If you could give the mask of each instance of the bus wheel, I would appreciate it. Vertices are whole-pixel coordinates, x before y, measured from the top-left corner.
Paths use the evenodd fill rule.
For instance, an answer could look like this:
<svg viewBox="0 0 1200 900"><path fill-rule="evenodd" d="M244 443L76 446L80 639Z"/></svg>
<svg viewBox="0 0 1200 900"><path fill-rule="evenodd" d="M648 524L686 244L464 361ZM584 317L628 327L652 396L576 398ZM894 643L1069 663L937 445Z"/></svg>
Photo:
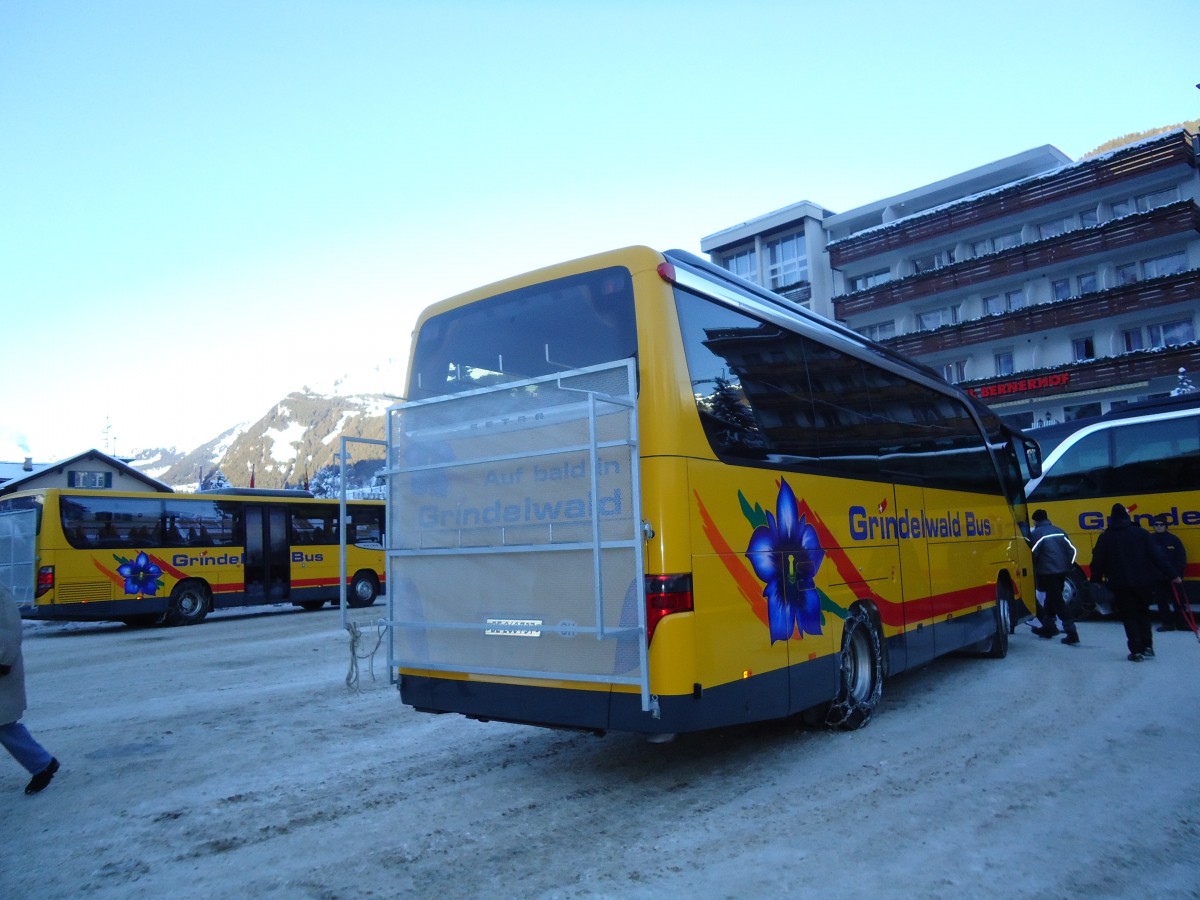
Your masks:
<svg viewBox="0 0 1200 900"><path fill-rule="evenodd" d="M839 693L829 708L825 720L827 725L842 730L852 730L866 726L881 699L883 666L881 637L866 609L860 606L854 608L845 620L841 653L839 657Z"/></svg>
<svg viewBox="0 0 1200 900"><path fill-rule="evenodd" d="M1067 575L1063 588L1063 600L1068 613L1073 621L1086 620L1097 616L1098 611L1092 590L1085 575L1078 567L1074 567Z"/></svg>
<svg viewBox="0 0 1200 900"><path fill-rule="evenodd" d="M176 585L171 595L165 620L166 624L174 626L193 625L203 621L209 610L209 597L206 589L200 581L185 581Z"/></svg>
<svg viewBox="0 0 1200 900"><path fill-rule="evenodd" d="M987 658L1000 659L1007 657L1009 645L1009 637L1012 628L1011 621L1011 608L1014 601L1011 589L1005 583L998 583L996 602L994 609L995 631L992 637L983 645L983 653Z"/></svg>
<svg viewBox="0 0 1200 900"><path fill-rule="evenodd" d="M347 598L347 605L352 608L359 608L368 607L374 604L379 593L379 585L374 573L364 571L355 574Z"/></svg>

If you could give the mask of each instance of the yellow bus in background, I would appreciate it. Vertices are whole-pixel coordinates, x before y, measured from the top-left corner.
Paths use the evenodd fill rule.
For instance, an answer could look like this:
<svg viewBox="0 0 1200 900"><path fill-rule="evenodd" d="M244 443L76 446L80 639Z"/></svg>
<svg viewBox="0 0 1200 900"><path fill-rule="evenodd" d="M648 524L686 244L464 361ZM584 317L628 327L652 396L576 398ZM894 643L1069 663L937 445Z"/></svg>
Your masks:
<svg viewBox="0 0 1200 900"><path fill-rule="evenodd" d="M842 729L865 725L880 701L884 679L958 649L1005 657L1013 619L1034 607L1022 485L1038 466L1037 447L944 380L832 322L687 253L632 247L532 272L438 303L418 317L405 400L389 409L389 617L392 659L403 702L421 710L556 727L663 735L806 713Z"/></svg>
<svg viewBox="0 0 1200 900"><path fill-rule="evenodd" d="M1094 544L1106 526L1113 503L1125 504L1133 520L1151 532L1154 516L1165 515L1171 532L1180 538L1188 558L1183 587L1193 608L1200 604L1200 390L1119 407L1103 416L1038 429L1033 432L1045 454L1043 473L1026 485L1031 508L1045 508L1051 521L1065 531L1078 550L1077 570L1068 580L1065 595L1076 618L1114 612L1104 605L1105 593L1081 590L1086 581Z"/></svg>
<svg viewBox="0 0 1200 900"><path fill-rule="evenodd" d="M117 620L131 625L200 623L211 610L231 607L289 603L311 610L340 600L340 508L338 500L318 499L306 492L236 489L221 493L143 493L57 489L16 492L0 498L0 518L8 534L25 534L29 563L5 568L25 619L71 621ZM355 607L372 605L386 584L383 549L385 510L383 501L357 501L346 504L347 604Z"/></svg>

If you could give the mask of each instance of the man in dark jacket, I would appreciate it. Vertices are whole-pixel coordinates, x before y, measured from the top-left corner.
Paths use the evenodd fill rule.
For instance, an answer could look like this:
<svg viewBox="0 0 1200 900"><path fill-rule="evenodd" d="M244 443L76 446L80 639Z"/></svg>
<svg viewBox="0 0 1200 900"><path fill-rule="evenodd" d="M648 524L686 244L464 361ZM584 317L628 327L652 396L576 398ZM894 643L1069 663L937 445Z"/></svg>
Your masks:
<svg viewBox="0 0 1200 900"><path fill-rule="evenodd" d="M1185 573L1187 557L1186 551L1180 538L1169 531L1169 522L1165 515L1159 514L1153 519L1154 530L1151 537L1175 574L1181 578ZM1165 580L1157 580L1153 589L1162 623L1157 630L1163 632L1188 629L1182 612L1174 598L1174 591L1170 582Z"/></svg>
<svg viewBox="0 0 1200 900"><path fill-rule="evenodd" d="M1061 642L1068 645L1079 643L1079 635L1064 602L1063 595L1064 583L1076 560L1076 550L1064 531L1051 523L1045 510L1039 509L1034 512L1032 517L1034 528L1030 536L1036 586L1044 595L1040 627L1033 628L1033 633L1044 638L1050 638L1057 634L1056 618L1062 621L1066 635Z"/></svg>
<svg viewBox="0 0 1200 900"><path fill-rule="evenodd" d="M1099 537L1094 548L1090 576L1093 582L1106 581L1114 597L1114 604L1123 621L1129 651L1128 660L1138 662L1154 656L1149 609L1153 584L1158 577L1181 584L1181 579L1174 574L1147 532L1131 521L1128 512L1121 503L1113 505L1108 527Z"/></svg>

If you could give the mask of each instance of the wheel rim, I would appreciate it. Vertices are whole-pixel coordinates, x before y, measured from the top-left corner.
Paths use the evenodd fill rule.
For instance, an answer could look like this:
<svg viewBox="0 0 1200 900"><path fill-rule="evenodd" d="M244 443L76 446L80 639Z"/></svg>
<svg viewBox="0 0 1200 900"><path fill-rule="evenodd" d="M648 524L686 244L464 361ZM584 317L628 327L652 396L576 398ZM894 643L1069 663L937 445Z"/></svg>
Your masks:
<svg viewBox="0 0 1200 900"><path fill-rule="evenodd" d="M846 682L848 695L857 701L862 702L869 698L872 692L871 650L867 636L861 629L857 629L850 637L847 660Z"/></svg>
<svg viewBox="0 0 1200 900"><path fill-rule="evenodd" d="M373 598L374 594L374 587L367 578L359 578L354 585L354 593L358 599L365 601Z"/></svg>
<svg viewBox="0 0 1200 900"><path fill-rule="evenodd" d="M180 598L179 605L179 610L184 616L191 617L195 615L203 609L203 599L197 591L190 590L183 593Z"/></svg>

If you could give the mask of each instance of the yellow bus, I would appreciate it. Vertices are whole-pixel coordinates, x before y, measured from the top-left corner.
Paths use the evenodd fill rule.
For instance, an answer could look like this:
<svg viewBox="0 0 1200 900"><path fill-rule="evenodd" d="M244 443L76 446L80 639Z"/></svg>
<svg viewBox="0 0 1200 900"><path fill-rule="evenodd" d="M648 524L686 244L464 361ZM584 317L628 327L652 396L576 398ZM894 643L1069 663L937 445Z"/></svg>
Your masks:
<svg viewBox="0 0 1200 900"><path fill-rule="evenodd" d="M804 713L844 729L866 724L880 700L884 679L958 649L1005 657L1014 616L1034 609L1022 484L1038 464L1037 449L960 390L843 327L685 252L632 247L536 271L446 300L422 312L415 329L406 398L389 409L388 534L390 658L403 702L420 710L556 727L664 735Z"/></svg>
<svg viewBox="0 0 1200 900"><path fill-rule="evenodd" d="M1026 485L1030 506L1045 508L1051 521L1066 531L1078 550L1077 569L1069 578L1064 593L1075 617L1112 613L1104 593L1083 590L1095 542L1104 529L1113 503L1125 504L1133 520L1151 531L1154 516L1165 515L1171 531L1181 539L1188 559L1183 585L1191 606L1200 605L1200 392L1192 392L1118 407L1104 416L1043 428L1033 432L1046 454L1042 474Z"/></svg>
<svg viewBox="0 0 1200 900"><path fill-rule="evenodd" d="M129 493L93 490L43 489L0 496L0 533L24 535L25 561L4 568L26 619L81 621L116 620L131 625L200 623L211 610L229 607L289 603L314 611L327 602L340 602L340 501L314 498L309 492L235 489L219 493ZM383 546L385 506L381 500L347 503L346 538L347 605L358 607L372 605L386 584Z"/></svg>

